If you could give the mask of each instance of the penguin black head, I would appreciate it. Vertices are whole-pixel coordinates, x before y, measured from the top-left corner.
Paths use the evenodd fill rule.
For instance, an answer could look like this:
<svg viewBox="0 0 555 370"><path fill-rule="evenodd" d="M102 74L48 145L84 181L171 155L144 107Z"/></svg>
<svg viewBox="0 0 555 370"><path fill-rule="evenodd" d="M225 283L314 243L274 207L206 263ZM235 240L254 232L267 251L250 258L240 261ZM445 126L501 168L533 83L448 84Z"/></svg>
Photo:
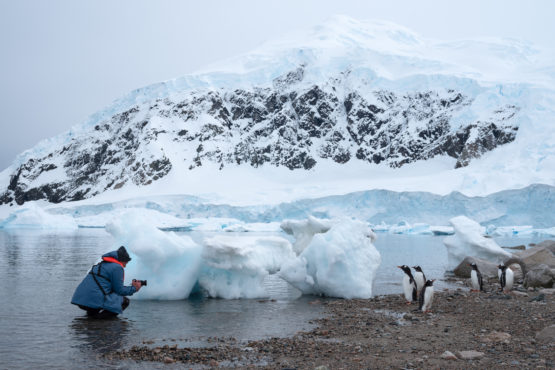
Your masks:
<svg viewBox="0 0 555 370"><path fill-rule="evenodd" d="M420 266L413 266L413 268L415 271L422 272L422 270Z"/></svg>
<svg viewBox="0 0 555 370"><path fill-rule="evenodd" d="M411 272L409 267L407 265L404 265L400 266L396 266L401 269L407 274L410 276L411 276Z"/></svg>
<svg viewBox="0 0 555 370"><path fill-rule="evenodd" d="M434 280L428 280L426 281L425 286L430 287L428 286L433 286L433 282L437 279L432 279Z"/></svg>
<svg viewBox="0 0 555 370"><path fill-rule="evenodd" d="M469 266L471 266L473 270L478 270L478 268L476 264L477 263L469 263Z"/></svg>
<svg viewBox="0 0 555 370"><path fill-rule="evenodd" d="M500 269L501 271L505 271L507 267L505 265L501 264L497 266L499 270Z"/></svg>

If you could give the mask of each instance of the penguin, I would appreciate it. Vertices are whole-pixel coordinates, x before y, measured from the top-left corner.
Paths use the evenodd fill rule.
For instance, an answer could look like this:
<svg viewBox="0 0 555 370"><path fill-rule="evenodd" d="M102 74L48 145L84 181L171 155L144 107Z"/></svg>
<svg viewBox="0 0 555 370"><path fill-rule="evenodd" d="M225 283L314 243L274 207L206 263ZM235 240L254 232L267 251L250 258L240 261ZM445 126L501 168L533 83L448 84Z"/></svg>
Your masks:
<svg viewBox="0 0 555 370"><path fill-rule="evenodd" d="M404 274L403 281L402 286L403 284L403 290L405 298L408 305L412 302L417 300L417 288L416 283L412 275L410 268L407 265L397 266L397 267L403 270Z"/></svg>
<svg viewBox="0 0 555 370"><path fill-rule="evenodd" d="M513 286L514 280L514 275L513 270L508 267L503 265L499 265L498 267L501 271L500 281L501 289L502 291L507 292L511 291Z"/></svg>
<svg viewBox="0 0 555 370"><path fill-rule="evenodd" d="M476 263L475 263L468 264L472 267L471 274L472 291L484 291L483 286L483 281L482 276L476 264Z"/></svg>
<svg viewBox="0 0 555 370"><path fill-rule="evenodd" d="M423 288L419 298L419 309L423 312L430 312L432 304L434 292L433 281L434 283L435 279L431 280L427 280Z"/></svg>
<svg viewBox="0 0 555 370"><path fill-rule="evenodd" d="M414 280L416 284L417 288L417 295L419 296L422 289L426 281L426 278L420 266L412 266L415 271L414 276Z"/></svg>
<svg viewBox="0 0 555 370"><path fill-rule="evenodd" d="M502 276L504 265L503 263L502 263L497 266L498 268L498 277L499 283L501 287L500 289L502 292L504 284L502 281Z"/></svg>

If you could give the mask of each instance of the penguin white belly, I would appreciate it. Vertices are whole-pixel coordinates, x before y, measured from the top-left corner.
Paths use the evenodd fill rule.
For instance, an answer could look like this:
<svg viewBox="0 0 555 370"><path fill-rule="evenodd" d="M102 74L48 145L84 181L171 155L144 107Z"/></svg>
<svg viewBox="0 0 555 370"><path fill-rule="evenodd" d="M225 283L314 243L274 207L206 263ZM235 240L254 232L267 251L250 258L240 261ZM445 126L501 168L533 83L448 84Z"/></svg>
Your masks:
<svg viewBox="0 0 555 370"><path fill-rule="evenodd" d="M403 290L405 298L408 302L412 302L413 301L412 296L413 298L413 285L410 281L410 279L405 273L403 280Z"/></svg>
<svg viewBox="0 0 555 370"><path fill-rule="evenodd" d="M475 290L480 290L480 286L478 276L476 271L475 270L471 270L471 278L472 288Z"/></svg>
<svg viewBox="0 0 555 370"><path fill-rule="evenodd" d="M512 290L513 285L514 281L514 275L513 271L509 268L507 268L506 271L506 277L505 290L510 291L508 290Z"/></svg>
<svg viewBox="0 0 555 370"><path fill-rule="evenodd" d="M423 275L424 274L420 272L416 272L414 276L414 279L416 283L418 295L419 294L422 289L425 283Z"/></svg>
<svg viewBox="0 0 555 370"><path fill-rule="evenodd" d="M424 292L424 299L422 307L422 311L424 312L430 310L432 306L433 297L434 293L434 289L433 286L427 286Z"/></svg>

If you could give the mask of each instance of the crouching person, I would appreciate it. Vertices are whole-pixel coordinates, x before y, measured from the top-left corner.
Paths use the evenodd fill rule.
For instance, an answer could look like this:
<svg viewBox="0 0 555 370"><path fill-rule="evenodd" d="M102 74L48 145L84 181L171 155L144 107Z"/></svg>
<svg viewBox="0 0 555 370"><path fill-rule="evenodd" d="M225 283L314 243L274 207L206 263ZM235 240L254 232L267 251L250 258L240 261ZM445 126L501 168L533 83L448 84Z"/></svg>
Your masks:
<svg viewBox="0 0 555 370"><path fill-rule="evenodd" d="M72 298L71 303L76 305L87 312L90 317L102 319L115 317L123 311L129 304L129 300L126 296L130 296L139 291L142 285L140 281L133 280L132 286L124 286L124 268L131 259L125 248L122 245L118 250L103 254L101 262L93 266L87 275L76 289Z"/></svg>

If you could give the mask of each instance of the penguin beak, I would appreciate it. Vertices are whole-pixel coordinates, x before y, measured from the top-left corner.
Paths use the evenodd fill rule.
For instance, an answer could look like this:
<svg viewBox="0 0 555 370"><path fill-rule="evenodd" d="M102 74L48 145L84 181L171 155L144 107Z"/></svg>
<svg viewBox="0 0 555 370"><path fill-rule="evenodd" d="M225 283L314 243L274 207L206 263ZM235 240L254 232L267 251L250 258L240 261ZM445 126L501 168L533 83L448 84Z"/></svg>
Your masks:
<svg viewBox="0 0 555 370"><path fill-rule="evenodd" d="M401 269L403 268L400 266L396 266Z"/></svg>

